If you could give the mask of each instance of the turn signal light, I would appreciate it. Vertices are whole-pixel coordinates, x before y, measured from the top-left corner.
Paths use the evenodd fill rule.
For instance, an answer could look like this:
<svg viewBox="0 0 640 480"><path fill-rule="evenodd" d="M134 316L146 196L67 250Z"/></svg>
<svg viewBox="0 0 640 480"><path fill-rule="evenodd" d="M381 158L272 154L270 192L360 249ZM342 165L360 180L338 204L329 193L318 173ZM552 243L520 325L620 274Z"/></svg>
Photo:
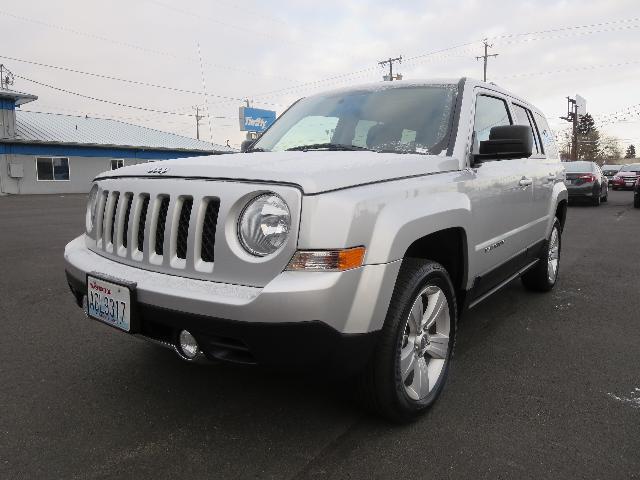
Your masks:
<svg viewBox="0 0 640 480"><path fill-rule="evenodd" d="M297 251L285 270L294 271L343 271L353 269L362 266L366 250L363 246L354 248L335 250L309 250Z"/></svg>

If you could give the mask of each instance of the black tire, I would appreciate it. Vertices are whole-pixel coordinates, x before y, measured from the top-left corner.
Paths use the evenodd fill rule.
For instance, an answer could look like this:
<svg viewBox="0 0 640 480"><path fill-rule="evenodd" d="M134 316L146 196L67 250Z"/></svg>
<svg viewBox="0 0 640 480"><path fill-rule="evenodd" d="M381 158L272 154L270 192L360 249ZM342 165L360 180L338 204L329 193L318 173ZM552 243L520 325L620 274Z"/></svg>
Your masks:
<svg viewBox="0 0 640 480"><path fill-rule="evenodd" d="M550 236L547 240L542 253L536 265L524 274L521 278L523 285L529 290L541 292L547 292L553 289L557 281L559 270L561 254L562 236L562 230L559 220L555 218ZM549 269L549 258L551 243L554 230L557 230L558 256L558 260L554 278L550 280Z"/></svg>
<svg viewBox="0 0 640 480"><path fill-rule="evenodd" d="M638 194L634 194L634 207L636 208L640 208L640 195Z"/></svg>
<svg viewBox="0 0 640 480"><path fill-rule="evenodd" d="M614 187L611 188L615 191L619 190L618 189L618 188L614 186Z"/></svg>
<svg viewBox="0 0 640 480"><path fill-rule="evenodd" d="M597 207L600 206L601 202L601 194L599 191L598 194L593 197L592 200L592 204Z"/></svg>
<svg viewBox="0 0 640 480"><path fill-rule="evenodd" d="M427 410L434 402L444 387L454 349L457 318L457 310L455 293L450 277L442 265L432 261L408 258L403 261L390 303L386 319L380 334L378 344L365 369L358 380L358 391L360 399L369 410L396 422L409 422ZM449 330L448 348L441 371L434 386L425 397L417 400L410 398L400 370L400 355L402 350L407 348L405 330L408 326L409 315L424 289L430 286L438 287L446 299L449 310ZM425 353L424 358L429 358Z"/></svg>

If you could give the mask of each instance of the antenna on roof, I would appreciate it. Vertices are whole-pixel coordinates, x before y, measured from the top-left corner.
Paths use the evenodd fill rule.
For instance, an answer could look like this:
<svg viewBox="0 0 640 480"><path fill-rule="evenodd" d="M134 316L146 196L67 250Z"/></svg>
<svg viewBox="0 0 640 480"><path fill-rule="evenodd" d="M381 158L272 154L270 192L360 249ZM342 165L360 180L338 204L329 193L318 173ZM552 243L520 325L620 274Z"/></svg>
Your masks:
<svg viewBox="0 0 640 480"><path fill-rule="evenodd" d="M0 64L0 89L9 89L9 85L10 86L14 84L14 75L4 64Z"/></svg>

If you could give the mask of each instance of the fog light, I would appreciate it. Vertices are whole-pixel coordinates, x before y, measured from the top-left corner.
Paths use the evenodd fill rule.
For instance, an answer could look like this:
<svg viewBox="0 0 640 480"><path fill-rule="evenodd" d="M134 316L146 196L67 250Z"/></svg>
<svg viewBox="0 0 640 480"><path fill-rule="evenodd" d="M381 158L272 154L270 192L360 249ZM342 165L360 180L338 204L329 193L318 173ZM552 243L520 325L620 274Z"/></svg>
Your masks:
<svg viewBox="0 0 640 480"><path fill-rule="evenodd" d="M182 330L179 335L179 343L180 349L182 353L185 357L189 359L193 359L197 356L199 352L199 348L196 340L191 333L186 330Z"/></svg>

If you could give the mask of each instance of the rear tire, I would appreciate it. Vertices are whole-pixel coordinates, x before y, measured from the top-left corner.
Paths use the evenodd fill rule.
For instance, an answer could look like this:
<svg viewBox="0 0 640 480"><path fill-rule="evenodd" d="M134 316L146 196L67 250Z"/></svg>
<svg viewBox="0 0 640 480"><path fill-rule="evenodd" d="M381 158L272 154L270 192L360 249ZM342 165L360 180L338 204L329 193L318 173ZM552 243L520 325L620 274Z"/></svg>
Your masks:
<svg viewBox="0 0 640 480"><path fill-rule="evenodd" d="M555 218L550 235L536 265L521 277L522 282L527 289L540 292L548 292L556 285L560 263L561 243L561 226L559 220Z"/></svg>
<svg viewBox="0 0 640 480"><path fill-rule="evenodd" d="M636 208L640 208L640 195L636 194L634 196L634 207Z"/></svg>
<svg viewBox="0 0 640 480"><path fill-rule="evenodd" d="M457 312L455 293L450 277L442 265L432 261L408 258L403 261L379 340L367 366L358 379L358 387L360 399L368 409L393 421L408 422L425 412L434 402L444 388L455 343Z"/></svg>
<svg viewBox="0 0 640 480"><path fill-rule="evenodd" d="M592 201L593 205L597 207L600 206L601 202L601 194L599 191L598 194L592 198Z"/></svg>

